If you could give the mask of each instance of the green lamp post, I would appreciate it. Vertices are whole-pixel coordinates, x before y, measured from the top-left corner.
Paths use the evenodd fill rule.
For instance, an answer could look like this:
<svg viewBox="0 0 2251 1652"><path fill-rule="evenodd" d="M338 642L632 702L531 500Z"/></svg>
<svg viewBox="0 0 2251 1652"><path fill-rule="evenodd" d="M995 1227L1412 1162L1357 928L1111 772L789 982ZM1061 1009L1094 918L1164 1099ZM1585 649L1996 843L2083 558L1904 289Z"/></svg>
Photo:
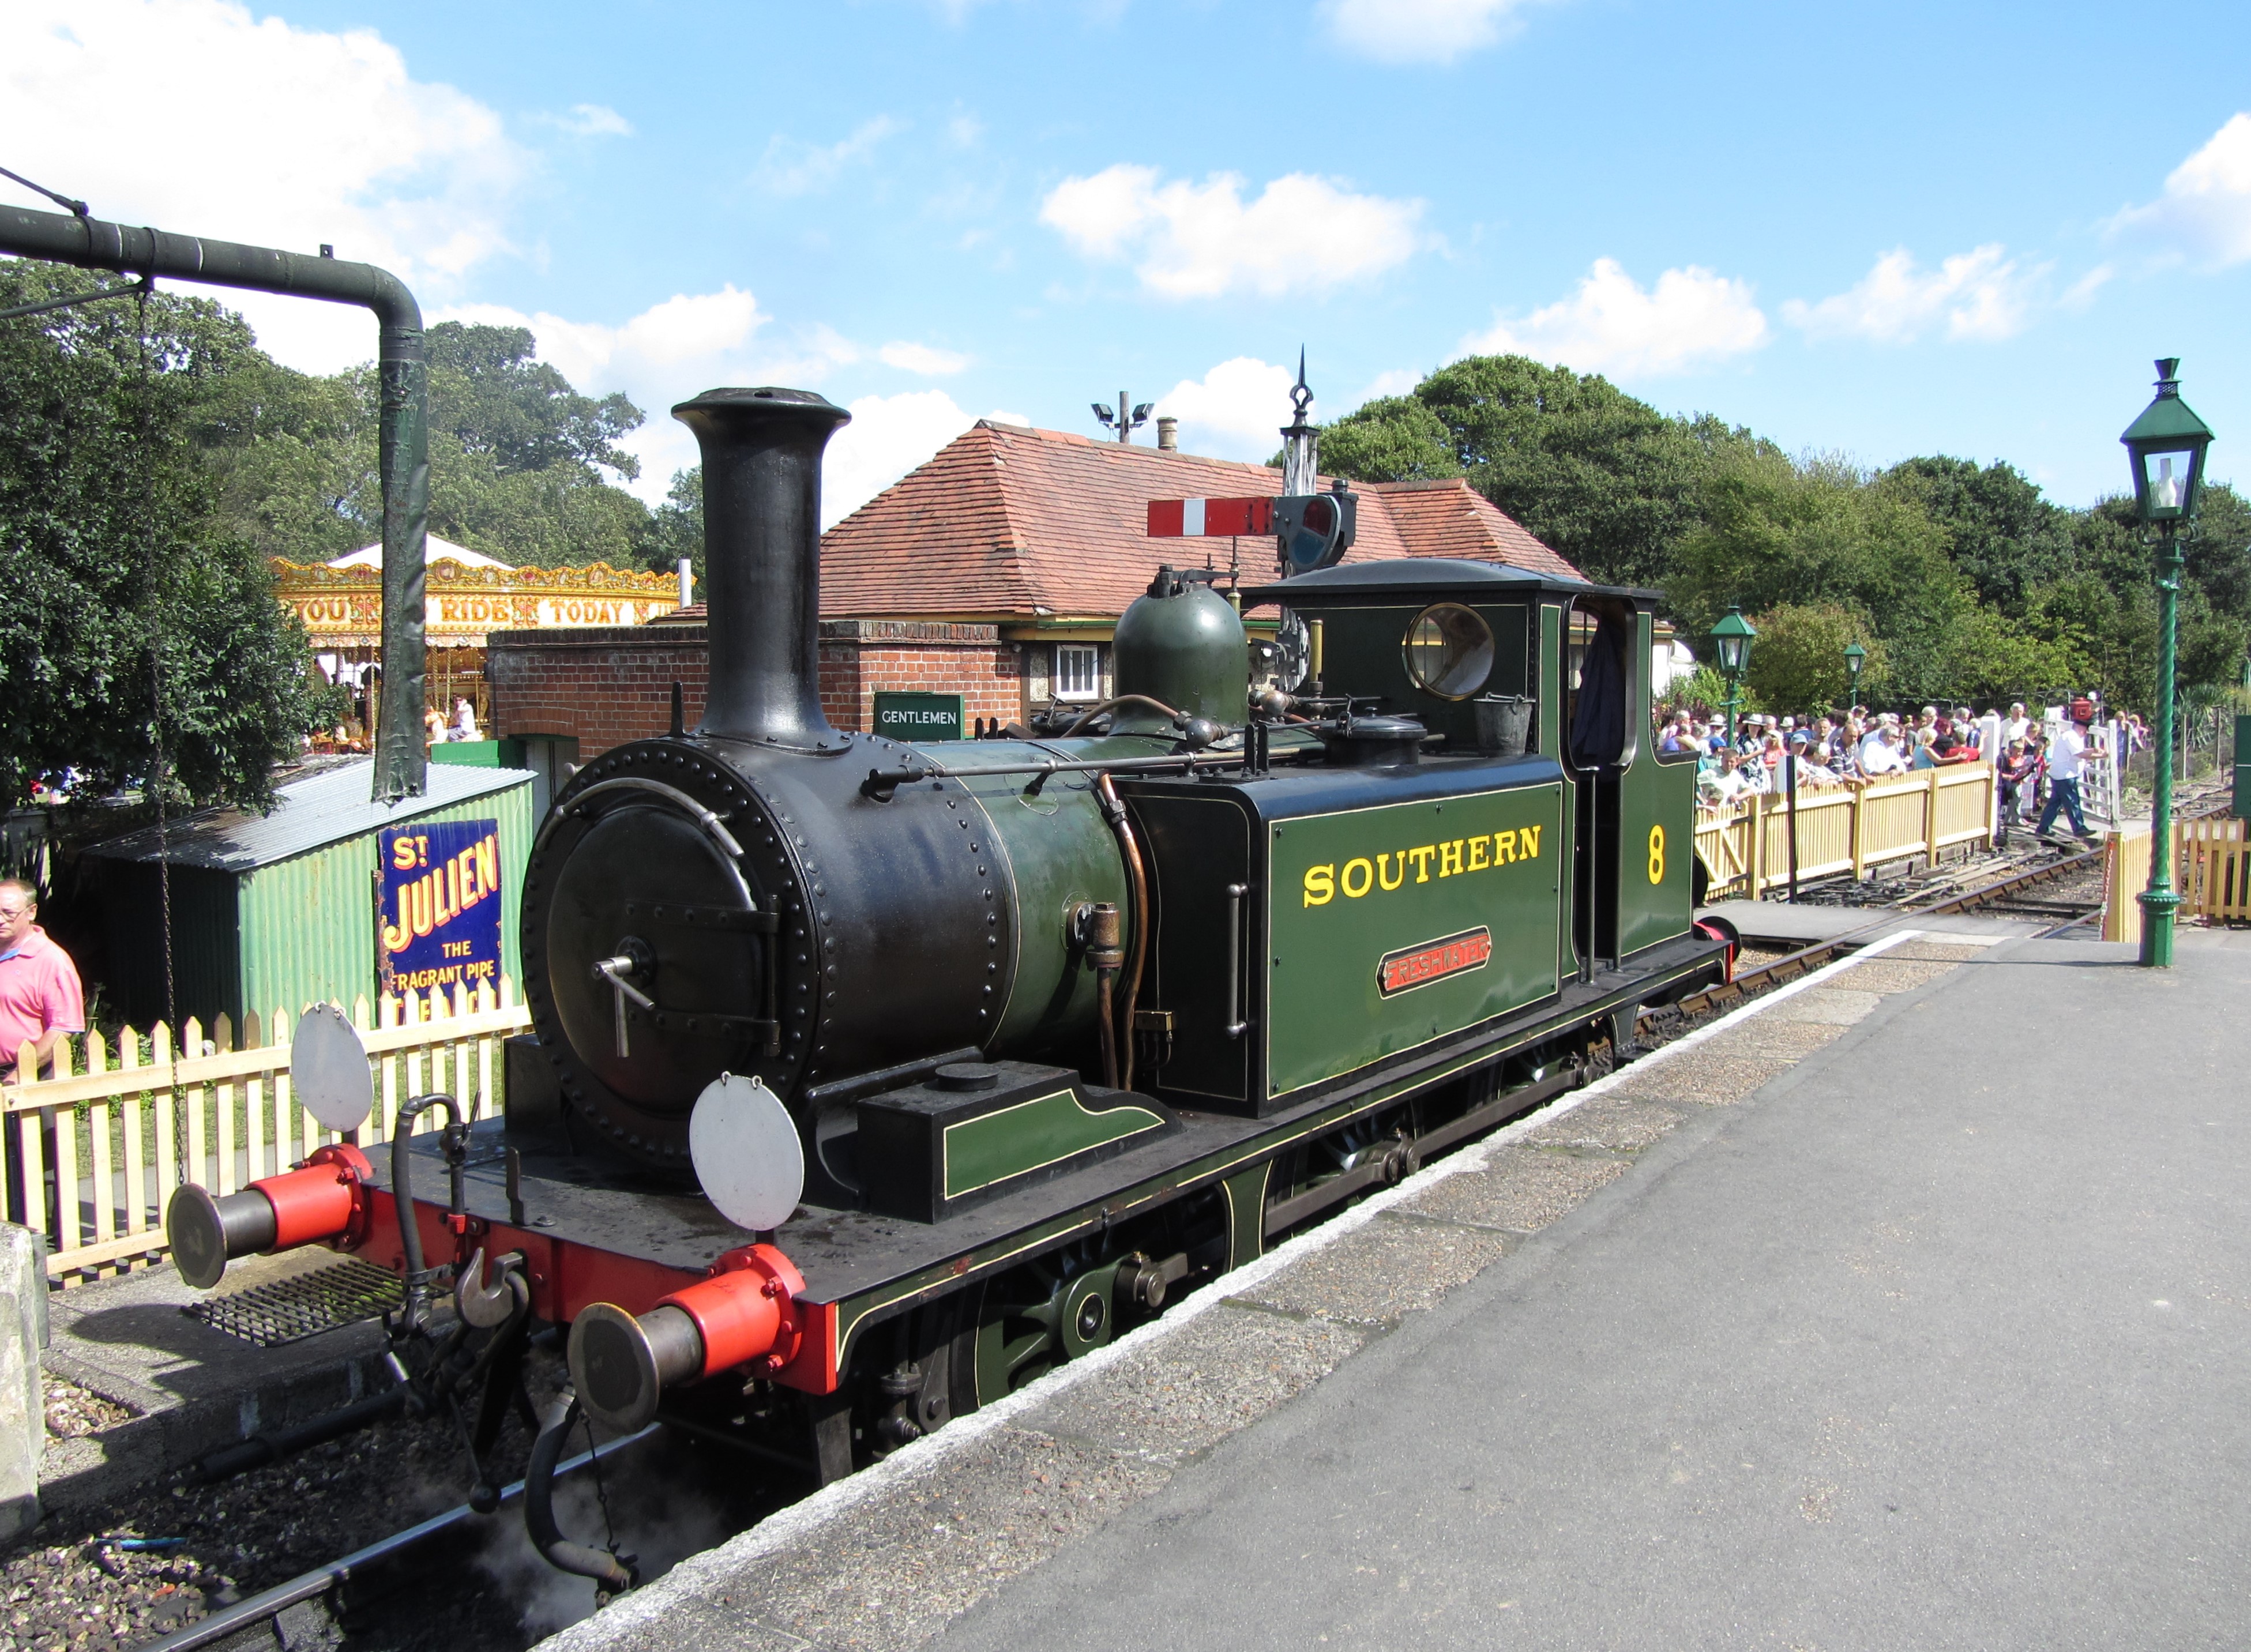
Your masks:
<svg viewBox="0 0 2251 1652"><path fill-rule="evenodd" d="M2140 961L2145 967L2170 967L2173 962L2175 916L2182 899L2174 887L2171 840L2172 776L2170 758L2174 722L2178 599L2184 559L2179 545L2181 529L2192 522L2199 502L2206 452L2213 433L2178 396L2178 358L2157 359L2157 396L2120 438L2129 452L2138 515L2157 545L2156 572L2161 607L2157 755L2153 797L2151 869L2148 888L2138 898L2144 912Z"/></svg>
<svg viewBox="0 0 2251 1652"><path fill-rule="evenodd" d="M1716 624L1712 633L1718 665L1729 687L1725 706L1727 716L1727 741L1731 747L1735 743L1741 681L1747 668L1751 646L1757 634L1755 628L1742 616L1739 605L1731 605L1728 614Z"/></svg>
<svg viewBox="0 0 2251 1652"><path fill-rule="evenodd" d="M1858 707L1857 687L1868 652L1856 640L1848 644L1843 652L1848 679L1847 713Z"/></svg>

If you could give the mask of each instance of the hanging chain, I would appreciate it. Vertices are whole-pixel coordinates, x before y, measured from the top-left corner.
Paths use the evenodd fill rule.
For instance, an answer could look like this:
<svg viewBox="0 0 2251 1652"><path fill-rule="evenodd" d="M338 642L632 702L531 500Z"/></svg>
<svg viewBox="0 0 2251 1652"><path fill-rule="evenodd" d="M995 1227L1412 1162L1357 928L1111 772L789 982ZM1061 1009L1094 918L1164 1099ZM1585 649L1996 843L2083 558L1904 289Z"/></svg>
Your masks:
<svg viewBox="0 0 2251 1652"><path fill-rule="evenodd" d="M179 1063L189 1054L177 1011L166 797L167 767L164 728L163 628L156 543L158 533L153 453L154 374L147 311L153 280L145 278L136 294L137 342L141 370L141 443L143 465L149 467L145 499L144 584L149 624L152 766L149 786L155 798L165 1016L172 1038L171 1091L174 1108L175 1172L180 1183L188 1181L187 1145L190 1133L181 1110L185 1089L179 1077Z"/></svg>
<svg viewBox="0 0 2251 1652"><path fill-rule="evenodd" d="M605 1546L613 1556L616 1555L618 1546L613 1530L600 1466L600 1459L594 1434L592 1414L582 1407L580 1414L588 1442L588 1455L605 1527Z"/></svg>

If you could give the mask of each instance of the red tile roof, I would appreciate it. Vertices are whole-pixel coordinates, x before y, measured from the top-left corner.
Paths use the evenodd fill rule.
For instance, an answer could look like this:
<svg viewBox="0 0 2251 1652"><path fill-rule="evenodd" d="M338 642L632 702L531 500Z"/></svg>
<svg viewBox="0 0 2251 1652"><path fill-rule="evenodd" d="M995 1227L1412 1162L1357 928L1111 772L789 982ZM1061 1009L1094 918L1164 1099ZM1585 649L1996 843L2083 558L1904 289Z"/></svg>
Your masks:
<svg viewBox="0 0 2251 1652"><path fill-rule="evenodd" d="M821 611L825 616L942 614L1116 616L1143 591L1159 566L1225 563L1230 549L1223 541L1149 539L1146 505L1153 499L1273 495L1280 493L1280 472L1270 467L1091 439L1084 436L981 421L921 467L831 529L822 538ZM1576 578L1577 570L1461 481L1361 484L1357 539L1347 561L1417 556L1471 557ZM1245 578L1260 582L1271 574L1271 544L1263 538L1241 544Z"/></svg>

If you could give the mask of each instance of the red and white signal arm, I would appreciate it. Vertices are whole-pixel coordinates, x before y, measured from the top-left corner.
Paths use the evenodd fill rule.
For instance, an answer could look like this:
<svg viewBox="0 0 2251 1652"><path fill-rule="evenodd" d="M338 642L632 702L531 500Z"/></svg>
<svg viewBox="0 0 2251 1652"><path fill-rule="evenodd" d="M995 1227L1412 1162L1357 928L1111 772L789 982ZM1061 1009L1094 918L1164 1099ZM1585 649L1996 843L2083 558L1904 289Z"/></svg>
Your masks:
<svg viewBox="0 0 2251 1652"><path fill-rule="evenodd" d="M1262 536L1274 533L1272 497L1256 498L1161 500L1147 502L1147 537Z"/></svg>

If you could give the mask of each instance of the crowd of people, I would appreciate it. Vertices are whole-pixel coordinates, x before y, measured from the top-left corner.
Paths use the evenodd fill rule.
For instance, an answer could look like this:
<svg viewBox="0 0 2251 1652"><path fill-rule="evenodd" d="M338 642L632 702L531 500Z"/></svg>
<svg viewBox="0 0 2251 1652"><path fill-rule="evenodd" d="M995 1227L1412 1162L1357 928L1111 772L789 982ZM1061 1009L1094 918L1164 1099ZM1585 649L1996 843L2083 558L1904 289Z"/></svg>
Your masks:
<svg viewBox="0 0 2251 1652"><path fill-rule="evenodd" d="M1976 713L1964 705L1950 710L1927 705L1918 713L1874 712L1859 706L1840 715L1748 715L1739 718L1732 743L1723 718L1682 708L1669 713L1657 736L1659 755L1677 760L1693 753L1699 761L1699 801L1716 806L1753 794L1780 792L1791 783L1804 789L1863 786L1887 776L1972 762L1993 764L2000 788L1999 840L2039 812L2038 835L2048 836L2060 812L2080 838L2089 838L2078 791L2085 764L2108 755L2089 733L2096 709L2088 701L2074 699L2060 729L2051 730L2029 716L2022 702ZM2120 726L2129 750L2139 749L2138 720L2129 716Z"/></svg>

